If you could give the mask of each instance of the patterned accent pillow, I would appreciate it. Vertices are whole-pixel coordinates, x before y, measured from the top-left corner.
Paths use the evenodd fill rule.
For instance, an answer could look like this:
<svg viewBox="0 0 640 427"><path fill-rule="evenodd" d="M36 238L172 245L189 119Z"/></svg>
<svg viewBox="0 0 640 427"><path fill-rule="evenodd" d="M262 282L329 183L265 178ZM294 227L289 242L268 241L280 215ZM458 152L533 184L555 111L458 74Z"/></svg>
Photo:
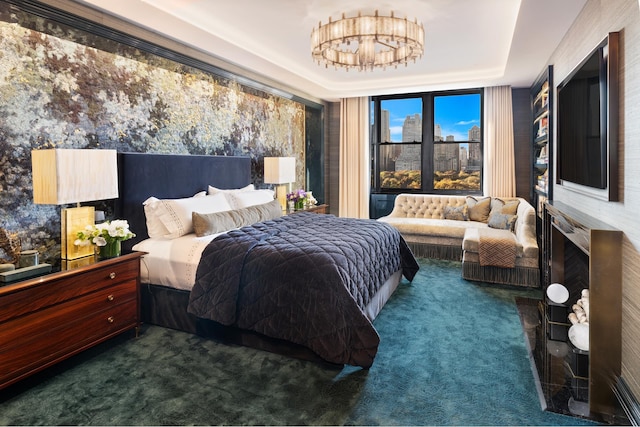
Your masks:
<svg viewBox="0 0 640 427"><path fill-rule="evenodd" d="M468 208L468 212L469 220L487 223L489 215L491 208L491 198L489 197L478 199L472 196L467 196L466 200Z"/></svg>
<svg viewBox="0 0 640 427"><path fill-rule="evenodd" d="M515 223L517 219L517 215L511 215L499 213L493 213L489 218L488 227L499 229L503 229L508 230L514 232Z"/></svg>
<svg viewBox="0 0 640 427"><path fill-rule="evenodd" d="M448 205L444 207L444 219L464 221L468 221L468 206L466 204L456 207L448 206Z"/></svg>

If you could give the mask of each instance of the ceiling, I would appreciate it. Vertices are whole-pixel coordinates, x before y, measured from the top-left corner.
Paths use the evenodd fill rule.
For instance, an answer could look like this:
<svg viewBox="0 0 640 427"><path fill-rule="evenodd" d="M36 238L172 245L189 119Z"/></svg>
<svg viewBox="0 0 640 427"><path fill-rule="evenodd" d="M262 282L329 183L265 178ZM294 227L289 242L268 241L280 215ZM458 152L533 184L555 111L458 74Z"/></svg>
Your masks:
<svg viewBox="0 0 640 427"><path fill-rule="evenodd" d="M328 100L350 97L501 85L529 87L544 67L554 50L585 4L586 0L270 0L109 0L75 0L130 21L273 80L316 98ZM387 16L392 10L397 17L417 18L425 27L425 54L420 60L403 67L363 71L328 68L313 61L310 52L310 35L312 27L326 23L330 16L334 21L343 15L372 14L375 9Z"/></svg>

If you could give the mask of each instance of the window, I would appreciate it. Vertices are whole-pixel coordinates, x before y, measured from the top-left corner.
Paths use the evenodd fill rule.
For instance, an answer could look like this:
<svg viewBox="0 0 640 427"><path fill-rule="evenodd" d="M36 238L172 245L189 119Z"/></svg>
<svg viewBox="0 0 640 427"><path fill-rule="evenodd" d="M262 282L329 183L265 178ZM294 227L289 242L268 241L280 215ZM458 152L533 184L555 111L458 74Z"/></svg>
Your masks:
<svg viewBox="0 0 640 427"><path fill-rule="evenodd" d="M481 93L457 94L437 95L433 97L434 112L433 117L434 128L433 139L433 190L463 190L467 192L477 192L481 190L482 154L481 107Z"/></svg>
<svg viewBox="0 0 640 427"><path fill-rule="evenodd" d="M389 99L380 101L380 138L378 163L380 180L380 187L386 189L421 189L422 156L421 152L422 142L422 98L404 98L402 99Z"/></svg>
<svg viewBox="0 0 640 427"><path fill-rule="evenodd" d="M393 96L372 97L371 136L373 165L372 187L374 192L383 193L415 192L432 193L456 193L473 194L482 192L482 90L468 90Z"/></svg>

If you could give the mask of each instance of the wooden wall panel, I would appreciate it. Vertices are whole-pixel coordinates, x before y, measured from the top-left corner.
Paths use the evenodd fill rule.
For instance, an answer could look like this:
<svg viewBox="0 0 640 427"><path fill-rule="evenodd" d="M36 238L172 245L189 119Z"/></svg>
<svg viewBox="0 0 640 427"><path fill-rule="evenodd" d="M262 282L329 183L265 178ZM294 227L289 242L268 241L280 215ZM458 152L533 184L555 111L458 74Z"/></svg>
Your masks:
<svg viewBox="0 0 640 427"><path fill-rule="evenodd" d="M514 130L514 146L516 177L516 195L530 201L531 191L531 180L532 158L531 137L532 133L531 122L531 105L529 88L512 89L513 128Z"/></svg>
<svg viewBox="0 0 640 427"><path fill-rule="evenodd" d="M328 124L327 141L327 147L326 151L327 155L326 164L328 169L329 191L329 203L330 213L337 216L339 212L339 183L340 137L340 102L330 103L327 109L327 120Z"/></svg>

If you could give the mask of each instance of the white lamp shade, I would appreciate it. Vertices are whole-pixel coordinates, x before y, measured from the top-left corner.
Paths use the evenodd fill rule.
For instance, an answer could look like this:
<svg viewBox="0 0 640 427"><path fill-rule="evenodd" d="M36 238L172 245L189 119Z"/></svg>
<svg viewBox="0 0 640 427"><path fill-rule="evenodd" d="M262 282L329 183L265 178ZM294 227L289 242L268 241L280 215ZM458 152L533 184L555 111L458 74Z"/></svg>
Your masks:
<svg viewBox="0 0 640 427"><path fill-rule="evenodd" d="M57 205L118 198L117 154L116 150L96 149L46 149L46 150L32 150L33 197L36 204L53 204Z"/></svg>
<svg viewBox="0 0 640 427"><path fill-rule="evenodd" d="M296 166L294 157L264 157L264 182L268 184L281 184L296 182Z"/></svg>

